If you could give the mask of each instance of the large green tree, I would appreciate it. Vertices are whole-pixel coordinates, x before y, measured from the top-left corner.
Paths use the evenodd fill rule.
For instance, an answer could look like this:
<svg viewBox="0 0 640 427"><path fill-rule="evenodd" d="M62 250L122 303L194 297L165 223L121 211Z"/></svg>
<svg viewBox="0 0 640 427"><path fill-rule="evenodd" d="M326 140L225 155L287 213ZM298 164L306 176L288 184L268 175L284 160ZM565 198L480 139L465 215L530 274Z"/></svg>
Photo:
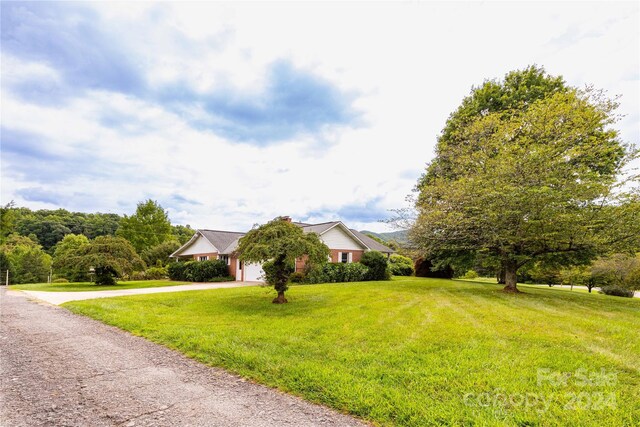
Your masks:
<svg viewBox="0 0 640 427"><path fill-rule="evenodd" d="M95 275L95 283L99 285L115 285L118 278L135 271L144 269L145 265L141 258L138 256L133 247L128 241L120 237L104 236L100 236L75 250L72 255L61 260L59 266L63 268L73 267L87 272L92 271Z"/></svg>
<svg viewBox="0 0 640 427"><path fill-rule="evenodd" d="M539 68L531 67L525 70L509 73L503 82L491 81L474 90L450 118L438 142L436 156L418 183L417 216L411 232L411 239L427 256L449 262L476 256L495 261L505 273L505 291L517 292L516 278L517 270L531 262L553 258L555 262L566 265L585 263L613 245L624 246L640 235L640 198L628 181L625 193L618 185L621 171L636 156L636 151L619 140L617 131L610 126L615 122L616 103L591 90L581 91L567 87L560 78L548 76ZM625 221L616 219L618 212Z"/></svg>
<svg viewBox="0 0 640 427"><path fill-rule="evenodd" d="M327 262L330 250L315 233L304 233L302 229L284 218L279 217L267 223L251 230L240 239L236 253L241 261L249 263L263 263L266 283L274 287L278 296L272 301L279 304L286 303L285 292L288 288L289 277L293 272L296 259L304 257L308 265L317 265Z"/></svg>
<svg viewBox="0 0 640 427"><path fill-rule="evenodd" d="M15 203L12 201L0 207L0 244L4 243L9 235L15 232L16 211L15 207Z"/></svg>
<svg viewBox="0 0 640 427"><path fill-rule="evenodd" d="M83 281L88 279L88 269L82 267L81 265L67 262L68 258L76 257L81 249L90 243L88 238L83 235L68 234L54 247L53 256L53 262L52 266L56 274L65 278L71 281Z"/></svg>
<svg viewBox="0 0 640 427"><path fill-rule="evenodd" d="M168 240L173 240L172 228L166 211L155 201L150 199L143 202L138 203L136 213L130 216L124 216L121 220L116 235L127 239L133 246L138 253L158 245Z"/></svg>
<svg viewBox="0 0 640 427"><path fill-rule="evenodd" d="M177 240L170 240L162 243L146 250L142 252L141 257L149 267L160 266L165 266L171 261L169 257L172 253L176 251L181 245Z"/></svg>
<svg viewBox="0 0 640 427"><path fill-rule="evenodd" d="M45 282L50 272L51 262L51 257L43 251L42 247L36 242L28 237L12 234L6 238L4 244L0 247L0 251L4 252L8 261L10 273L9 279L10 283L32 283Z"/></svg>

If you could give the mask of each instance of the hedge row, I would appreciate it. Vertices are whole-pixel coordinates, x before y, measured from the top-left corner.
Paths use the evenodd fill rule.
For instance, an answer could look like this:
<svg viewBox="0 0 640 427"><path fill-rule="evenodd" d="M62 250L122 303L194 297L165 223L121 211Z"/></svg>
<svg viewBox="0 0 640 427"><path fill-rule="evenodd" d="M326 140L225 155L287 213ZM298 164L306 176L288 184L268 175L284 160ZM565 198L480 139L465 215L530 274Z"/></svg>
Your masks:
<svg viewBox="0 0 640 427"><path fill-rule="evenodd" d="M201 282L216 281L220 278L230 278L229 270L226 262L219 260L209 260L205 261L176 262L169 264L167 268L170 280L182 281Z"/></svg>
<svg viewBox="0 0 640 427"><path fill-rule="evenodd" d="M368 279L369 268L360 263L329 263L310 269L301 281L308 284L323 283L351 282L364 281Z"/></svg>
<svg viewBox="0 0 640 427"><path fill-rule="evenodd" d="M291 282L299 282L312 284L317 283L332 283L383 280L390 280L391 274L386 256L379 252L371 251L363 254L360 262L352 263L329 263L310 269L303 275L295 272Z"/></svg>

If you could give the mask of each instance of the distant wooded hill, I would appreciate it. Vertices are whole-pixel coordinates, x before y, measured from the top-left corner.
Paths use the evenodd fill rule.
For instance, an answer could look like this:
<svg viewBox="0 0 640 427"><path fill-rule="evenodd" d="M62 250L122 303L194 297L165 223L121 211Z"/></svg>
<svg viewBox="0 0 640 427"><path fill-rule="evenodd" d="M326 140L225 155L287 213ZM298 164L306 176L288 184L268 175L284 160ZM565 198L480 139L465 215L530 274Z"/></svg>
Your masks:
<svg viewBox="0 0 640 427"><path fill-rule="evenodd" d="M364 234L372 235L381 239L388 242L395 241L401 244L406 244L408 241L407 230L402 230L391 232L376 233L371 231L364 230L360 232Z"/></svg>

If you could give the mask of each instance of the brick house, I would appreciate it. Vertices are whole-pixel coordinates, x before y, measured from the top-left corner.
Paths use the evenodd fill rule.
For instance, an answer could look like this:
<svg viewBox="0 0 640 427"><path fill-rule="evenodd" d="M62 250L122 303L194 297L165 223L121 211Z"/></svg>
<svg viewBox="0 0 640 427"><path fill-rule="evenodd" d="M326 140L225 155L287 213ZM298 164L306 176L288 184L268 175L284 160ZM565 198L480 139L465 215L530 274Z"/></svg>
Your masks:
<svg viewBox="0 0 640 427"><path fill-rule="evenodd" d="M190 240L169 256L177 260L194 260L198 261L218 259L224 260L229 267L229 273L235 277L237 281L259 281L263 273L261 266L257 264L249 264L245 265L235 257L234 252L238 245L238 241L246 233L203 229L198 229ZM316 224L310 224L292 221L292 223L302 228L305 233L316 233L331 251L330 262L340 262L347 263L358 262L364 252L373 250L381 252L389 256L394 251L369 237L353 229L349 228L340 221L335 221ZM304 260L298 259L295 267L298 272L304 268ZM287 216L286 220L291 221Z"/></svg>

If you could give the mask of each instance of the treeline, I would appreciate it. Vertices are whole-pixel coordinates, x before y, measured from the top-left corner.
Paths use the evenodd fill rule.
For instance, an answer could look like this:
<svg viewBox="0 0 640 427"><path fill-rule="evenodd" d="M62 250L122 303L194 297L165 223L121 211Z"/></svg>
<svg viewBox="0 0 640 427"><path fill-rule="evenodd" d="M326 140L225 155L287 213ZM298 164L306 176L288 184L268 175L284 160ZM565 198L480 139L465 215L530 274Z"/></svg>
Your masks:
<svg viewBox="0 0 640 427"><path fill-rule="evenodd" d="M8 270L10 283L29 283L46 281L53 272L53 279L76 281L88 279L89 269L78 256L91 245L102 248L105 252L102 257L105 262L109 251L116 247L121 248L123 244L131 247L133 252L140 260L131 264L140 278L149 267L164 268L169 261L168 256L182 244L189 240L195 232L190 226L172 225L165 210L156 201L148 200L140 203L132 216L107 213L93 213L71 212L64 209L50 210L32 210L28 208L14 206L13 202L0 208L0 266L3 284ZM122 268L124 264L120 260L107 269L125 275L133 273L129 268ZM85 260L90 259L94 270L100 266L100 257L94 253L89 257L85 255ZM155 277L163 274L153 270L149 273Z"/></svg>

